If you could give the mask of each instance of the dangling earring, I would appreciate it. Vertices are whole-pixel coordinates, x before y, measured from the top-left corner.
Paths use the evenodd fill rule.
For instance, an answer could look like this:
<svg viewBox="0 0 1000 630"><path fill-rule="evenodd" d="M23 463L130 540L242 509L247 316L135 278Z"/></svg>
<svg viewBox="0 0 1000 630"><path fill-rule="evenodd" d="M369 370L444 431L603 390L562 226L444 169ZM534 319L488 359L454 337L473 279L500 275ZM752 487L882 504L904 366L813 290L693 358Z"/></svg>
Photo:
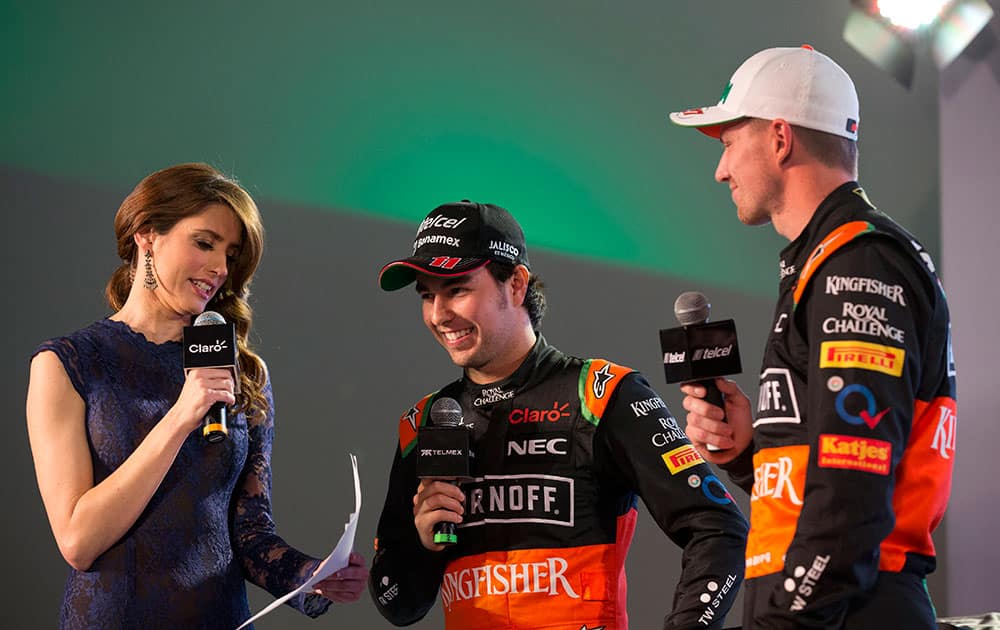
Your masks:
<svg viewBox="0 0 1000 630"><path fill-rule="evenodd" d="M158 284L153 272L152 257L151 250L147 249L144 255L144 262L145 274L143 284L146 289L150 290L154 290L157 288Z"/></svg>

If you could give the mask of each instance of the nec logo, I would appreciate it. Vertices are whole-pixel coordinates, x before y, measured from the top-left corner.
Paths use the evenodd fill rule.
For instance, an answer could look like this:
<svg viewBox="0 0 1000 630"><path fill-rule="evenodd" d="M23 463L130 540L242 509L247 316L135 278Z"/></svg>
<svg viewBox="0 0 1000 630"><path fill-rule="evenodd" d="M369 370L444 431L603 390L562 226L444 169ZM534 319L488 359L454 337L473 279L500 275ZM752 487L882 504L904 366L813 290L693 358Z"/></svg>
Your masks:
<svg viewBox="0 0 1000 630"><path fill-rule="evenodd" d="M507 447L507 456L559 456L568 454L568 439L565 437L540 437L538 438L512 439L508 440Z"/></svg>

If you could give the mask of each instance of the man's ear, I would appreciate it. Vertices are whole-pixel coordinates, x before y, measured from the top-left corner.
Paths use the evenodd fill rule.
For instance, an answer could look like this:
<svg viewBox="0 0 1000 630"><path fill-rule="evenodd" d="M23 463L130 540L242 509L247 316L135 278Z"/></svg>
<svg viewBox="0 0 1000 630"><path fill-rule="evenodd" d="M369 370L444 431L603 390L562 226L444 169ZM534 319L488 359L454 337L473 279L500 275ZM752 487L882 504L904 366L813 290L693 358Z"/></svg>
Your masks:
<svg viewBox="0 0 1000 630"><path fill-rule="evenodd" d="M510 282L511 300L515 306L523 306L530 278L530 273L526 266L522 265L517 265L509 281Z"/></svg>
<svg viewBox="0 0 1000 630"><path fill-rule="evenodd" d="M772 150L772 154L779 165L783 164L790 158L796 139L791 124L785 120L779 118L771 121L768 128Z"/></svg>

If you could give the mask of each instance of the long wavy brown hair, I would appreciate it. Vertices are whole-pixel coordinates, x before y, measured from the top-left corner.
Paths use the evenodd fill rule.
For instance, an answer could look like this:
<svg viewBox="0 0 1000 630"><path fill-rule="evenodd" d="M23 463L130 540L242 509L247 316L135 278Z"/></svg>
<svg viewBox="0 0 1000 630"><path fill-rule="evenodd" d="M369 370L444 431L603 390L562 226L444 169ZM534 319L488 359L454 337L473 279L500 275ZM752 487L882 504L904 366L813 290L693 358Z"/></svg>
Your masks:
<svg viewBox="0 0 1000 630"><path fill-rule="evenodd" d="M263 361L249 346L248 335L252 325L252 310L247 300L251 281L263 253L264 230L257 205L247 191L236 182L209 165L201 163L187 163L169 167L146 176L124 200L117 212L114 224L119 258L124 262L114 272L104 291L108 302L116 312L123 307L131 289L139 254L134 235L150 230L164 235L180 220L200 213L210 204L225 204L234 211L242 225L242 242L234 261L229 264L227 279L207 307L221 314L227 321L235 324L240 372L240 392L237 396L236 410L249 413L266 412L267 403L263 393L266 377Z"/></svg>

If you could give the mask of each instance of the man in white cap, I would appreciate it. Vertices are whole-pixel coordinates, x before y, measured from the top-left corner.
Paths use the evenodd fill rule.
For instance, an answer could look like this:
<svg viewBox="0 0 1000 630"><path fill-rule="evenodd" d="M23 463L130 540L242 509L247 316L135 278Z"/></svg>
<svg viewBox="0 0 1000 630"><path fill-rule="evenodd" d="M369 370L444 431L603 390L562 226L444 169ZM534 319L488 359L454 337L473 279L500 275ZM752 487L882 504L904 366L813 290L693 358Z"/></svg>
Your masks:
<svg viewBox="0 0 1000 630"><path fill-rule="evenodd" d="M951 353L948 307L930 257L910 234L874 207L856 181L859 108L855 87L846 72L828 57L806 46L768 49L751 56L732 76L717 105L670 114L674 123L695 128L722 141L723 151L714 178L729 186L739 219L750 226L770 223L791 242L781 253L779 299L764 354L757 411L732 380L717 379L725 400L725 411L703 400L704 387L685 385L686 433L705 459L722 467L751 495L751 527L747 548L744 628L936 628L924 576L936 567L931 534L943 516L950 488L955 442L955 371Z"/></svg>

